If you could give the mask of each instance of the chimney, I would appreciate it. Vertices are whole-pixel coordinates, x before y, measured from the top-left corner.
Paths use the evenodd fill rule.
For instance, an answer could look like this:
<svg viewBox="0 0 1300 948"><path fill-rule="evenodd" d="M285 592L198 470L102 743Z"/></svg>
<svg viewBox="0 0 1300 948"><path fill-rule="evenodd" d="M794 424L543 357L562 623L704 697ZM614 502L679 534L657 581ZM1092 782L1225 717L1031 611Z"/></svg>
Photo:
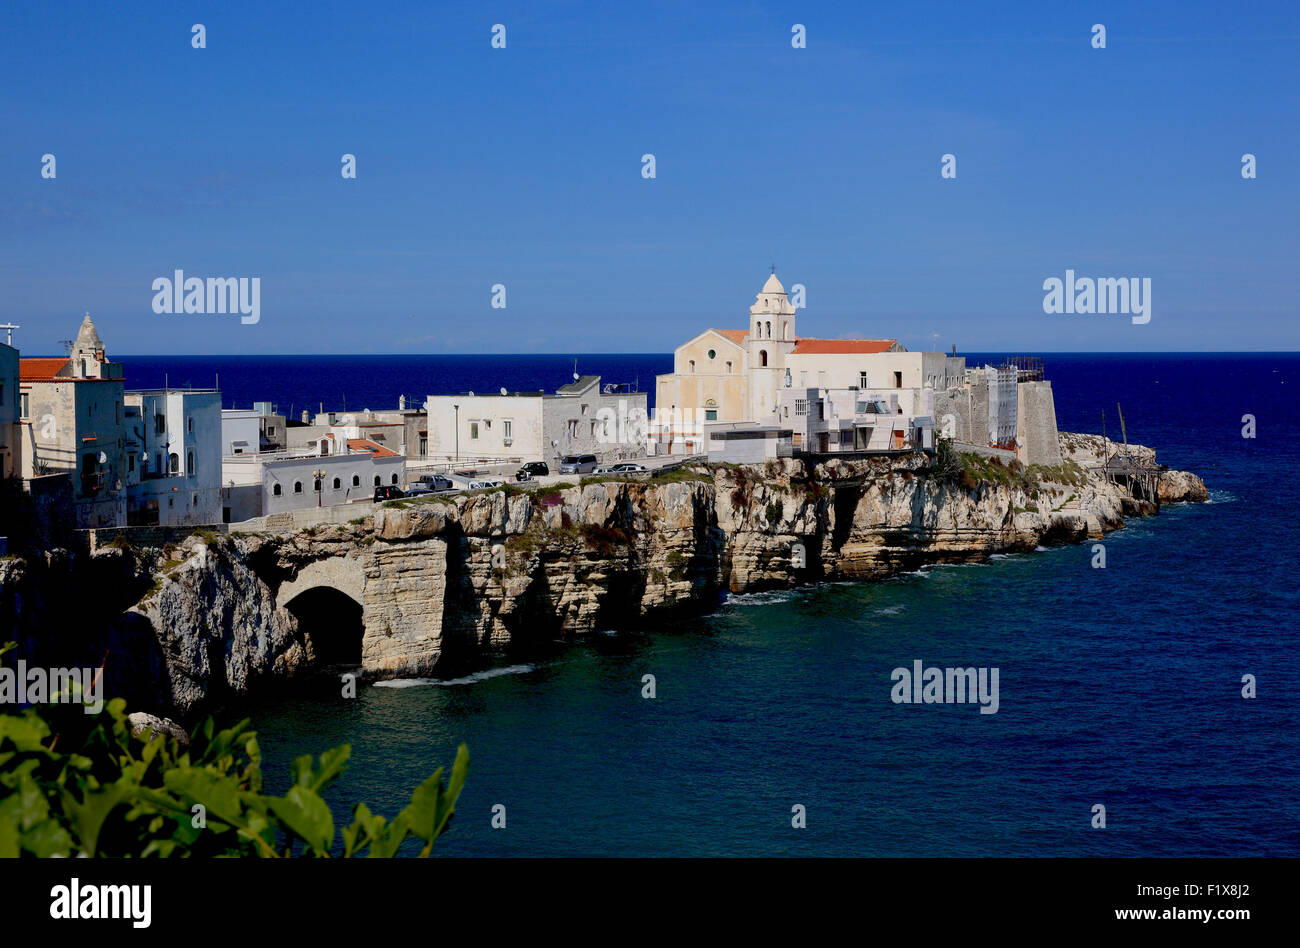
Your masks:
<svg viewBox="0 0 1300 948"><path fill-rule="evenodd" d="M952 347L952 357L956 357L956 348L955 343Z"/></svg>
<svg viewBox="0 0 1300 948"><path fill-rule="evenodd" d="M306 409L304 409L301 414L301 419L304 424L309 424L310 420L309 411Z"/></svg>

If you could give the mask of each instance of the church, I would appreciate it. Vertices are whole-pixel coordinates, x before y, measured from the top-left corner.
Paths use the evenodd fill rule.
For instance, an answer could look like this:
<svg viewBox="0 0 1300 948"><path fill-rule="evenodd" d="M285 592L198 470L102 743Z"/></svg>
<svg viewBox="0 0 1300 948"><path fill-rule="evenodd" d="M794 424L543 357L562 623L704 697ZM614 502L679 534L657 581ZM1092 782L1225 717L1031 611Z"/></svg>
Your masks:
<svg viewBox="0 0 1300 948"><path fill-rule="evenodd" d="M965 358L940 353L910 352L894 339L824 339L799 336L796 325L796 309L773 271L750 307L747 328L708 329L675 349L673 372L656 378L654 432L660 453L681 454L704 453L709 426L745 424L795 427L795 446L813 450L840 450L839 431L823 429L815 435L819 442L799 444L798 424L791 419L810 413L809 405L832 403L834 392L852 393L855 400L871 395L872 406L886 401L890 414L904 416L879 431L884 440L871 443L869 449L896 449L921 445L917 422L933 427L934 393L959 389L966 380ZM861 435L846 428L845 446L858 449L868 446Z"/></svg>

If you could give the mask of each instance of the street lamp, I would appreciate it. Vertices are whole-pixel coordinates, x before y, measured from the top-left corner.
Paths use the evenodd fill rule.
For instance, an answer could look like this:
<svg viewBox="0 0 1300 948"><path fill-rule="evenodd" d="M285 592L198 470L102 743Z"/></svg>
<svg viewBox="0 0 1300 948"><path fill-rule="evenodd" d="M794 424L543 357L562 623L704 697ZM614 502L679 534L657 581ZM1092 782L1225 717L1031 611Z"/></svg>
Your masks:
<svg viewBox="0 0 1300 948"><path fill-rule="evenodd" d="M318 497L318 508L322 506L321 501L323 490L323 483L326 473L322 470L317 470L312 472L315 479L315 486Z"/></svg>

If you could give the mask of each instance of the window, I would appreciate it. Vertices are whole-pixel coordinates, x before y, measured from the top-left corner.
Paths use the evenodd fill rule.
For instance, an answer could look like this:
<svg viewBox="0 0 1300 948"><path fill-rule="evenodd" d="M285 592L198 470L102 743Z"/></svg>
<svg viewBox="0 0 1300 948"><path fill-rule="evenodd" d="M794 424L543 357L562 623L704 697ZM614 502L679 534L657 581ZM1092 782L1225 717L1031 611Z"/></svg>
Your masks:
<svg viewBox="0 0 1300 948"><path fill-rule="evenodd" d="M282 493L282 489L281 484L277 483L272 486L272 492L273 496L280 496Z"/></svg>
<svg viewBox="0 0 1300 948"><path fill-rule="evenodd" d="M766 338L771 338L771 322L767 321L765 324L765 332Z"/></svg>
<svg viewBox="0 0 1300 948"><path fill-rule="evenodd" d="M22 393L20 397L21 401L21 417L29 417L30 413L29 393Z"/></svg>
<svg viewBox="0 0 1300 948"><path fill-rule="evenodd" d="M196 476L196 471L194 454L192 451L187 453L187 470L186 472L188 476L192 477Z"/></svg>
<svg viewBox="0 0 1300 948"><path fill-rule="evenodd" d="M427 448L428 440L426 435L420 435L418 445L419 443L418 451L420 456L427 456ZM509 430L507 426L507 431Z"/></svg>
<svg viewBox="0 0 1300 948"><path fill-rule="evenodd" d="M809 412L809 401L806 399L796 399L795 404L795 412L796 416L807 416Z"/></svg>
<svg viewBox="0 0 1300 948"><path fill-rule="evenodd" d="M132 453L127 455L128 465L128 472L133 474L135 470L136 460L134 453Z"/></svg>
<svg viewBox="0 0 1300 948"><path fill-rule="evenodd" d="M198 497L197 492L192 495L192 506L197 507Z"/></svg>
<svg viewBox="0 0 1300 948"><path fill-rule="evenodd" d="M572 419L567 422L568 432L568 436L571 438L576 438L578 433L578 422L576 419Z"/></svg>
<svg viewBox="0 0 1300 948"><path fill-rule="evenodd" d="M391 475L391 483L395 486L398 482L398 475L395 473Z"/></svg>
<svg viewBox="0 0 1300 948"><path fill-rule="evenodd" d="M582 416L585 416L588 411L588 405L583 403L580 407Z"/></svg>
<svg viewBox="0 0 1300 948"><path fill-rule="evenodd" d="M470 439L478 439L479 435L479 423L476 421L471 421L469 426L470 430Z"/></svg>
<svg viewBox="0 0 1300 948"><path fill-rule="evenodd" d="M694 373L696 367L695 360L689 360L688 364L690 373Z"/></svg>
<svg viewBox="0 0 1300 948"><path fill-rule="evenodd" d="M768 365L768 356L766 350L760 350L759 355L760 362L760 366L764 366L764 367Z"/></svg>
<svg viewBox="0 0 1300 948"><path fill-rule="evenodd" d="M268 437L274 437L276 433L275 426L272 425L267 427L267 433Z"/></svg>
<svg viewBox="0 0 1300 948"><path fill-rule="evenodd" d="M508 445L512 439L512 420L507 419L503 421L503 438Z"/></svg>
<svg viewBox="0 0 1300 948"><path fill-rule="evenodd" d="M895 384L894 388L903 388L903 373L900 371L895 371L894 374Z"/></svg>
<svg viewBox="0 0 1300 948"><path fill-rule="evenodd" d="M179 473L179 456L175 453L171 453L169 456L169 473L174 475Z"/></svg>
<svg viewBox="0 0 1300 948"><path fill-rule="evenodd" d="M867 372L863 371L860 371L859 376L859 388L864 389L868 387L868 379Z"/></svg>
<svg viewBox="0 0 1300 948"><path fill-rule="evenodd" d="M294 493L298 494L302 493L303 487L301 481L294 481Z"/></svg>
<svg viewBox="0 0 1300 948"><path fill-rule="evenodd" d="M596 437L596 423L593 421L591 424L591 437Z"/></svg>
<svg viewBox="0 0 1300 948"><path fill-rule="evenodd" d="M341 478L335 477L332 482L332 489L337 490L341 488Z"/></svg>
<svg viewBox="0 0 1300 948"><path fill-rule="evenodd" d="M824 389L826 386L826 372L823 370L818 370L818 387Z"/></svg>
<svg viewBox="0 0 1300 948"><path fill-rule="evenodd" d="M352 480L352 486L357 488L360 484L360 479L359 475L353 475Z"/></svg>
<svg viewBox="0 0 1300 948"><path fill-rule="evenodd" d="M717 421L717 409L705 409L705 421Z"/></svg>
<svg viewBox="0 0 1300 948"><path fill-rule="evenodd" d="M166 420L164 415L160 414L155 414L155 434L164 434L166 430Z"/></svg>
<svg viewBox="0 0 1300 948"><path fill-rule="evenodd" d="M381 480L379 476L375 474L374 479L374 486L378 488L381 484Z"/></svg>
<svg viewBox="0 0 1300 948"><path fill-rule="evenodd" d="M707 352L707 356L710 360L714 360L716 357L716 351L713 349L709 349Z"/></svg>
<svg viewBox="0 0 1300 948"><path fill-rule="evenodd" d="M187 431L192 433L194 429L193 426L193 418L188 416L187 421Z"/></svg>
<svg viewBox="0 0 1300 948"><path fill-rule="evenodd" d="M725 362L726 371L729 375L732 371L732 362L730 361Z"/></svg>
<svg viewBox="0 0 1300 948"><path fill-rule="evenodd" d="M314 491L319 492L323 489L323 484L322 479L316 478L314 481Z"/></svg>

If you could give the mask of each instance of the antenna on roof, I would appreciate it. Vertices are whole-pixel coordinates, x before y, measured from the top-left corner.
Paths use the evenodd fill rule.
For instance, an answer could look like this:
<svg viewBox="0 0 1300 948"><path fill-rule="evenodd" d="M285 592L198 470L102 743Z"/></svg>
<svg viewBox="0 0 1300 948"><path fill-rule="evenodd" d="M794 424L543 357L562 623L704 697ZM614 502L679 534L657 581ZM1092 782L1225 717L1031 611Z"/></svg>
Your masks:
<svg viewBox="0 0 1300 948"><path fill-rule="evenodd" d="M13 330L21 328L18 324L7 323L0 325L0 329L3 329L7 331L7 345L12 345L12 334Z"/></svg>
<svg viewBox="0 0 1300 948"><path fill-rule="evenodd" d="M74 345L74 340L70 339L62 339L64 340L59 340L59 344L65 347L70 359L72 346Z"/></svg>

